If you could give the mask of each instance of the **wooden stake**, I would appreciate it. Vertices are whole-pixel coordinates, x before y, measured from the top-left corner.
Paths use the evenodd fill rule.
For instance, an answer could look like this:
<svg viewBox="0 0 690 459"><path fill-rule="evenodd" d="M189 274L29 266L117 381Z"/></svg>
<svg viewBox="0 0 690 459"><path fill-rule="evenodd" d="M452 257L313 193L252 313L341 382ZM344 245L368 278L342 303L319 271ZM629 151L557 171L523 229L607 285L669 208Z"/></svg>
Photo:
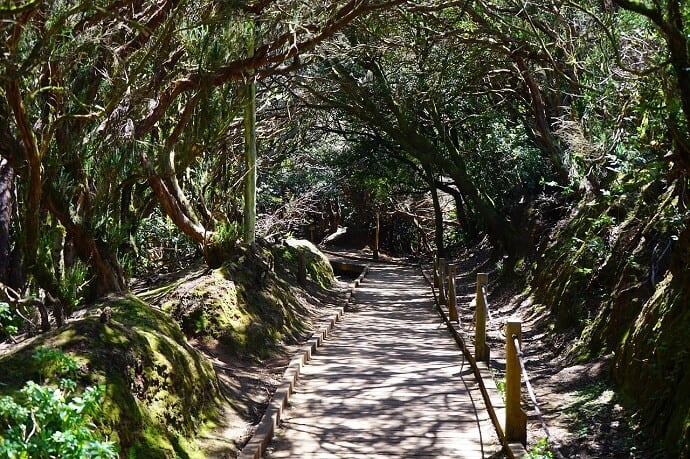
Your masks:
<svg viewBox="0 0 690 459"><path fill-rule="evenodd" d="M380 240L379 242L380 232L380 212L376 212L376 223L374 243L373 256L374 261L379 259L379 246Z"/></svg>
<svg viewBox="0 0 690 459"><path fill-rule="evenodd" d="M488 284L488 274L484 273L477 273L476 292L476 306L475 317L476 321L475 326L475 359L478 361L489 363L489 349L486 343L486 322L487 314L486 305L483 294L482 286Z"/></svg>
<svg viewBox="0 0 690 459"><path fill-rule="evenodd" d="M526 423L527 417L521 406L521 369L517 353L519 349L515 347L514 338L521 344L521 322L516 319L510 319L506 325L506 378L505 387L506 407L505 434L508 442L514 442L518 441L526 446Z"/></svg>
<svg viewBox="0 0 690 459"><path fill-rule="evenodd" d="M439 288L440 287L439 274L439 259L438 254L434 254L433 265L433 284L435 288Z"/></svg>
<svg viewBox="0 0 690 459"><path fill-rule="evenodd" d="M456 265L450 264L448 267L448 302L449 320L459 323L459 318L457 308L457 304L455 286Z"/></svg>
<svg viewBox="0 0 690 459"><path fill-rule="evenodd" d="M438 258L439 266L439 303L446 306L447 302L445 288L446 266L446 258Z"/></svg>

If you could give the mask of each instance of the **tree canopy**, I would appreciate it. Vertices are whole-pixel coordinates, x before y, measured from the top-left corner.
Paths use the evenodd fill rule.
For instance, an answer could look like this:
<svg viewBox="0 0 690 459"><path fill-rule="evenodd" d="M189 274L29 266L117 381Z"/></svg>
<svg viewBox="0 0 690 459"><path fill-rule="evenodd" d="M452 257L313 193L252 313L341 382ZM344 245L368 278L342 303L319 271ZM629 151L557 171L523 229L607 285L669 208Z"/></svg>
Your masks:
<svg viewBox="0 0 690 459"><path fill-rule="evenodd" d="M107 0L68 1L9 0L0 3L0 303L39 308L43 329L60 324L82 303L103 295L127 290L129 280L155 270L174 269L195 256L216 267L243 241L277 241L289 235L320 238L336 230L341 221L368 231L383 217L386 244L394 250L444 253L448 245L475 243L485 236L515 263L541 253L533 218L547 201L578 216L578 203L603 209L598 217L588 216L598 242L584 241L567 252L579 260L604 258L614 250L619 233L613 231L607 242L597 231L614 223L633 195L658 213L648 216L644 238L655 247L665 241L680 254L688 246L688 177L690 173L690 6L681 0L520 0L347 0L307 2L299 0L161 0L153 1ZM572 267L579 274L596 283L596 268ZM575 231L567 244L581 240Z"/></svg>

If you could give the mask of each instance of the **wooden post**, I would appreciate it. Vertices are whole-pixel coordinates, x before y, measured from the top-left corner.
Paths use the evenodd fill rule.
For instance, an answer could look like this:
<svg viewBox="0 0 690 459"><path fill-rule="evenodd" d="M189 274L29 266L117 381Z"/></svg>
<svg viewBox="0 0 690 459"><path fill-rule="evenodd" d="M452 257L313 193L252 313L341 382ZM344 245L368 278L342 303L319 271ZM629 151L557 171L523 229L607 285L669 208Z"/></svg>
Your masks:
<svg viewBox="0 0 690 459"><path fill-rule="evenodd" d="M486 322L487 314L486 305L483 294L482 286L488 284L488 274L484 273L477 273L476 292L475 330L475 360L489 363L489 349L486 343Z"/></svg>
<svg viewBox="0 0 690 459"><path fill-rule="evenodd" d="M446 258L439 258L438 263L439 261L439 303L446 306L447 302L445 289L446 265Z"/></svg>
<svg viewBox="0 0 690 459"><path fill-rule="evenodd" d="M459 318L457 308L457 304L455 286L456 264L448 264L448 302L449 320L459 323Z"/></svg>
<svg viewBox="0 0 690 459"><path fill-rule="evenodd" d="M516 319L509 319L506 325L506 374L505 389L506 407L505 434L508 442L519 442L526 446L526 423L527 417L521 406L521 369L517 353L518 351L514 342L515 337L521 345L521 322Z"/></svg>
<svg viewBox="0 0 690 459"><path fill-rule="evenodd" d="M309 226L310 236L310 242L315 243L315 228L313 224Z"/></svg>
<svg viewBox="0 0 690 459"><path fill-rule="evenodd" d="M373 259L375 260L379 260L379 246L380 240L379 242L380 226L380 212L376 211L376 222L375 233L373 253Z"/></svg>

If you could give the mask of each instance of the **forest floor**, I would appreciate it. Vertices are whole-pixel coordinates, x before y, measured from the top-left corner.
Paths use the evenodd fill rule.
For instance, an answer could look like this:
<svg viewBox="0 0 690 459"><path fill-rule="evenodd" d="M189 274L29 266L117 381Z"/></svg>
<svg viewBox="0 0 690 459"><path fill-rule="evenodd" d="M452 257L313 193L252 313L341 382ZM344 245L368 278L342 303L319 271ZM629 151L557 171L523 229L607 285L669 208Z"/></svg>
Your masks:
<svg viewBox="0 0 690 459"><path fill-rule="evenodd" d="M457 288L462 322L468 330L473 313L469 301L474 292L475 272L489 272L490 282L488 292L492 319L489 324L488 339L491 350L492 370L500 388L505 368L504 351L505 342L500 325L510 316L522 319L523 347L527 367L545 423L550 433L550 440L565 458L661 458L668 456L648 442L637 420L635 412L627 409L610 380L610 358L605 356L586 362L573 361L568 352L577 337L554 333L546 309L534 304L524 289L524 280L514 276L499 276L500 264L491 259L489 249L479 249L464 255L459 263ZM245 357L223 351L223 346L215 346L213 342L196 342L192 340L191 344L205 354L214 364L232 409L221 414L216 428L202 435L207 457L232 458L250 438L254 427L259 421L271 397L281 382L284 371L303 343L282 343L264 359ZM350 279L339 279L331 292L315 289L297 294L298 298L307 309L315 330L322 321L329 320L341 304ZM533 449L544 445L546 434L532 404L525 394L523 402L528 414L528 448ZM350 251L344 254L359 260L372 259L369 252ZM402 261L383 256L382 261ZM235 448L227 448L229 439Z"/></svg>
<svg viewBox="0 0 690 459"><path fill-rule="evenodd" d="M669 457L645 435L634 410L628 408L610 378L611 355L580 362L569 353L578 338L574 333L555 333L546 308L533 302L522 278L512 275L500 275L502 263L491 259L488 248L467 253L459 263L457 289L459 297L474 298L476 272L489 272L488 300L491 314L488 324L487 339L491 352L491 367L498 386L504 381L505 361L505 339L502 325L510 316L522 320L522 345L526 366L545 425L549 432L549 441L566 458L662 458ZM523 384L523 405L528 415L528 449L545 447L547 435ZM461 305L461 318L468 332L474 311L468 301Z"/></svg>
<svg viewBox="0 0 690 459"><path fill-rule="evenodd" d="M501 261L492 260L489 248L479 248L459 258L457 288L462 322L468 330L473 314L470 303L475 287L475 273L488 272L490 281L488 292L492 318L488 335L494 374L499 386L505 366L503 352L505 339L500 326L509 317L520 317L523 325L523 347L527 367L552 443L556 445L563 456L569 458L663 458L668 456L645 437L635 412L628 409L610 379L610 355L585 362L578 362L568 354L577 336L554 332L546 308L532 303L523 278L505 274L501 275ZM228 402L227 409L219 414L215 428L204 433L201 440L207 457L232 459L251 436L253 428L259 421L271 397L281 382L285 369L293 357L309 337L307 332L298 343L281 343L263 359L227 352L226 347L208 341L198 342L190 339L190 343L208 357L216 369ZM331 290L325 291L314 286L306 290L292 289L305 308L313 330L319 329L323 322L329 320L343 303L349 279L345 277L338 280ZM525 396L523 406L528 407L528 446L533 449L547 436L531 403ZM371 260L371 252L354 252L343 254ZM0 346L0 354L7 351L8 343ZM402 261L382 256L382 261ZM159 281L172 282L171 277Z"/></svg>
<svg viewBox="0 0 690 459"><path fill-rule="evenodd" d="M227 459L236 457L238 452L250 439L272 396L282 382L284 373L291 360L310 337L311 333L305 333L298 342L289 343L281 342L263 358L243 355L230 351L228 347L213 341L188 338L188 342L208 358L216 370L228 403L220 412L214 428L201 434L199 441L206 457ZM333 317L344 301L345 293L349 286L347 277L342 280L336 276L336 281L331 290L326 291L314 285L309 286L305 289L292 289L307 314L307 319L312 330L317 330Z"/></svg>

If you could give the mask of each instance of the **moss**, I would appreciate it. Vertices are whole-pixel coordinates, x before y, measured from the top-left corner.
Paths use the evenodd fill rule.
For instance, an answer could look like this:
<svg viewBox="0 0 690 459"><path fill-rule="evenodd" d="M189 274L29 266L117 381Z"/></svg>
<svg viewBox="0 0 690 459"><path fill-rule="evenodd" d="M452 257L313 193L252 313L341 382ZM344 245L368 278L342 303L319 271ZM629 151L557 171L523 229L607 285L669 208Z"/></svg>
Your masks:
<svg viewBox="0 0 690 459"><path fill-rule="evenodd" d="M640 180L634 173L610 188L610 194L582 200L563 221L556 225L540 253L532 282L536 302L550 305L552 317L560 330L566 329L577 338L570 347L570 357L580 362L606 354L615 353L614 377L627 399L637 406L652 436L661 438L672 455L690 454L688 424L690 417L690 352L686 348L690 317L690 235L687 217L678 211L677 190L660 180Z"/></svg>
<svg viewBox="0 0 690 459"><path fill-rule="evenodd" d="M184 284L179 285L177 289L170 291L162 303L161 308L172 315L180 324L184 332L188 335L220 339L227 330L242 330L249 324L249 318L242 314L237 302L239 302L237 288L233 280L227 278L222 268L213 270L207 275Z"/></svg>
<svg viewBox="0 0 690 459"><path fill-rule="evenodd" d="M685 284L679 284L670 271L664 280L659 284L653 297L646 302L628 336L616 355L615 377L628 395L639 403L645 418L650 420L650 430L664 439L665 446L673 453L677 454L688 447L690 440L687 436L686 422L690 415L690 354L686 347L687 330L690 329L690 311L687 307L689 293Z"/></svg>
<svg viewBox="0 0 690 459"><path fill-rule="evenodd" d="M220 341L230 352L264 358L279 341L294 341L305 332L305 312L292 290L292 286L285 278L294 281L293 275L297 267L298 251L288 246L266 248L259 246L253 247L238 245L229 258L218 268L201 275L195 275L177 285L159 300L162 309L170 314L179 322L184 333L202 340ZM330 262L311 245L308 266L309 276L319 287L332 285L334 278Z"/></svg>
<svg viewBox="0 0 690 459"><path fill-rule="evenodd" d="M105 384L104 412L99 427L104 434L121 445L122 458L200 458L204 456L194 440L217 419L223 401L215 371L211 364L187 343L185 335L220 343L241 356L266 357L279 341L295 342L305 334L307 313L293 291L293 272L299 252L291 247L272 248L238 246L222 266L213 270L198 270L183 278L149 292L144 296L160 308L152 307L140 297L132 295L114 298L86 310L84 316L60 329L26 342L23 346L1 357L0 393L14 392L29 379L39 380L41 371L30 357L37 346L49 346L59 348L77 358L82 364L78 380L79 385ZM308 260L309 277L314 285L327 286L333 283L333 272L326 258L312 246ZM112 311L110 322L100 323L98 308L108 306Z"/></svg>
<svg viewBox="0 0 690 459"><path fill-rule="evenodd" d="M276 258L279 258L283 266L287 271L292 273L296 279L300 255L306 259L307 278L322 288L328 289L333 286L335 279L333 269L328 259L317 247L307 240L287 239L283 246L275 250Z"/></svg>
<svg viewBox="0 0 690 459"><path fill-rule="evenodd" d="M26 357L38 346L56 347L84 361L78 381L82 386L98 383L106 384L103 416L99 426L106 435L119 442L124 457L169 458L190 456L194 449L184 438L194 438L199 427L215 410L221 397L215 373L211 365L187 344L179 327L166 315L153 309L134 296L113 299L108 305L112 310L112 319L107 325L100 322L94 306L87 316L45 336L40 337L0 359L0 363L6 371L0 376L0 386L6 391L17 390L27 380L36 379L38 370L32 360Z"/></svg>

